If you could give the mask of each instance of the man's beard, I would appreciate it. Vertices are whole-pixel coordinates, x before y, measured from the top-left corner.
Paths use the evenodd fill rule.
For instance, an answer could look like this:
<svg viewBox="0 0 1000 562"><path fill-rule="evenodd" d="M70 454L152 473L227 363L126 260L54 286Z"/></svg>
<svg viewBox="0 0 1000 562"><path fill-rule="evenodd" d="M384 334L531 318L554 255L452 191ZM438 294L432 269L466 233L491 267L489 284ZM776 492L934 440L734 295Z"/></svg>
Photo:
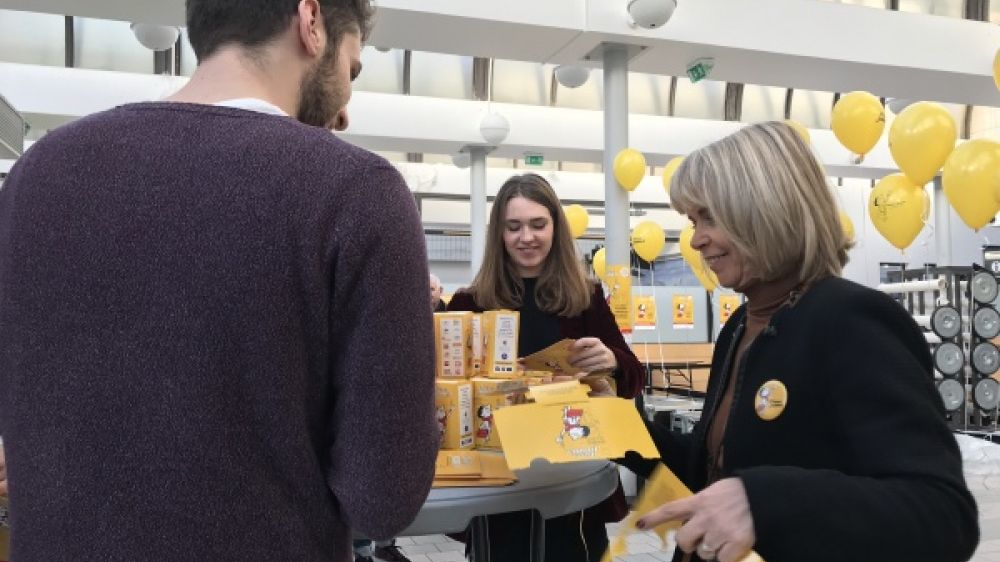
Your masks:
<svg viewBox="0 0 1000 562"><path fill-rule="evenodd" d="M303 78L301 88L297 120L308 125L326 128L331 128L339 110L343 107L345 101L343 93L333 79L337 73L336 62L337 51L334 45L330 44L317 64Z"/></svg>

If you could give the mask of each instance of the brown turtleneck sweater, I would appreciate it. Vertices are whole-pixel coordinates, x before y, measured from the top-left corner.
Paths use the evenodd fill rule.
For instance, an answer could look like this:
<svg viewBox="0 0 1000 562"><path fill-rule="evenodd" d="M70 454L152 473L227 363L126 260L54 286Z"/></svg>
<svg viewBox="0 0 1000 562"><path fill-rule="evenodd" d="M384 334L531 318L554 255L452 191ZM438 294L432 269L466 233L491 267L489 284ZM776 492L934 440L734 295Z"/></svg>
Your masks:
<svg viewBox="0 0 1000 562"><path fill-rule="evenodd" d="M731 362L724 389L709 427L706 440L708 455L707 467L709 484L718 479L721 472L724 451L722 443L735 393L736 382L745 351L768 324L774 313L789 301L792 293L800 284L796 275L791 275L770 282L753 284L743 292L747 298L747 311L744 329Z"/></svg>

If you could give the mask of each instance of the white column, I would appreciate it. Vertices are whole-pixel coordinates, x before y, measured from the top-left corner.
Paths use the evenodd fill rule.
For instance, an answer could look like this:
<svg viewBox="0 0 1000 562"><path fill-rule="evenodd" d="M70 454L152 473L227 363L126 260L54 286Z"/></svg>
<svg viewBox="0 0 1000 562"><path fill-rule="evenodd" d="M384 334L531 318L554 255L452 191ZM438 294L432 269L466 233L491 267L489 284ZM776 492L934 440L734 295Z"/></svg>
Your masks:
<svg viewBox="0 0 1000 562"><path fill-rule="evenodd" d="M618 183L614 175L614 159L619 152L628 146L628 54L625 46L610 44L605 47L603 55L604 95L604 145L605 203L606 261L607 265L627 265L629 261L629 205L628 194Z"/></svg>
<svg viewBox="0 0 1000 562"><path fill-rule="evenodd" d="M470 234L471 256L471 275L475 276L478 272L483 260L487 225L486 208L486 158L490 148L484 147L470 147Z"/></svg>
<svg viewBox="0 0 1000 562"><path fill-rule="evenodd" d="M936 176L933 181L933 192L934 200L933 209L934 213L933 222L936 254L935 261L938 267L952 265L951 248L950 215L950 205L944 193L940 176Z"/></svg>

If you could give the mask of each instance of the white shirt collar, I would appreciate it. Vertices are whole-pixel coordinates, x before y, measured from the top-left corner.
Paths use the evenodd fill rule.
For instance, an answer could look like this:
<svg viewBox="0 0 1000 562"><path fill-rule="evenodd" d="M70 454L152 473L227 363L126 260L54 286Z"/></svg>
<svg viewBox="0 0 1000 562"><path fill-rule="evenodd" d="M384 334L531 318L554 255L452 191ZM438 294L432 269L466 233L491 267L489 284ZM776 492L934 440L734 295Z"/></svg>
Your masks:
<svg viewBox="0 0 1000 562"><path fill-rule="evenodd" d="M288 117L287 113L277 106L271 103L258 98L239 98L235 99L225 100L213 104L219 106L247 110L267 114Z"/></svg>

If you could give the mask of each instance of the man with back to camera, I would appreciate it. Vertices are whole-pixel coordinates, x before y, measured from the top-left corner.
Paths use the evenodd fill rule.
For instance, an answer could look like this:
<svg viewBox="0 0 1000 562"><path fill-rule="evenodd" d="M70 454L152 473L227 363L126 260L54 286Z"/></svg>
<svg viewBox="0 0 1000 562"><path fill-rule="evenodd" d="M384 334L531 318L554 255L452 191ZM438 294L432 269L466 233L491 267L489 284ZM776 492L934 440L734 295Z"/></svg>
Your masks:
<svg viewBox="0 0 1000 562"><path fill-rule="evenodd" d="M6 444L14 559L20 562L89 559L141 562L283 560L326 562L351 560L351 529L375 539L395 535L412 520L429 491L437 445L433 408L432 322L426 301L408 296L429 291L421 225L412 197L399 175L386 161L329 134L350 94L350 80L360 69L360 45L370 26L369 0L187 0L188 31L200 65L188 84L167 102L128 105L85 118L47 134L18 161L0 194L0 399L0 432Z"/></svg>

